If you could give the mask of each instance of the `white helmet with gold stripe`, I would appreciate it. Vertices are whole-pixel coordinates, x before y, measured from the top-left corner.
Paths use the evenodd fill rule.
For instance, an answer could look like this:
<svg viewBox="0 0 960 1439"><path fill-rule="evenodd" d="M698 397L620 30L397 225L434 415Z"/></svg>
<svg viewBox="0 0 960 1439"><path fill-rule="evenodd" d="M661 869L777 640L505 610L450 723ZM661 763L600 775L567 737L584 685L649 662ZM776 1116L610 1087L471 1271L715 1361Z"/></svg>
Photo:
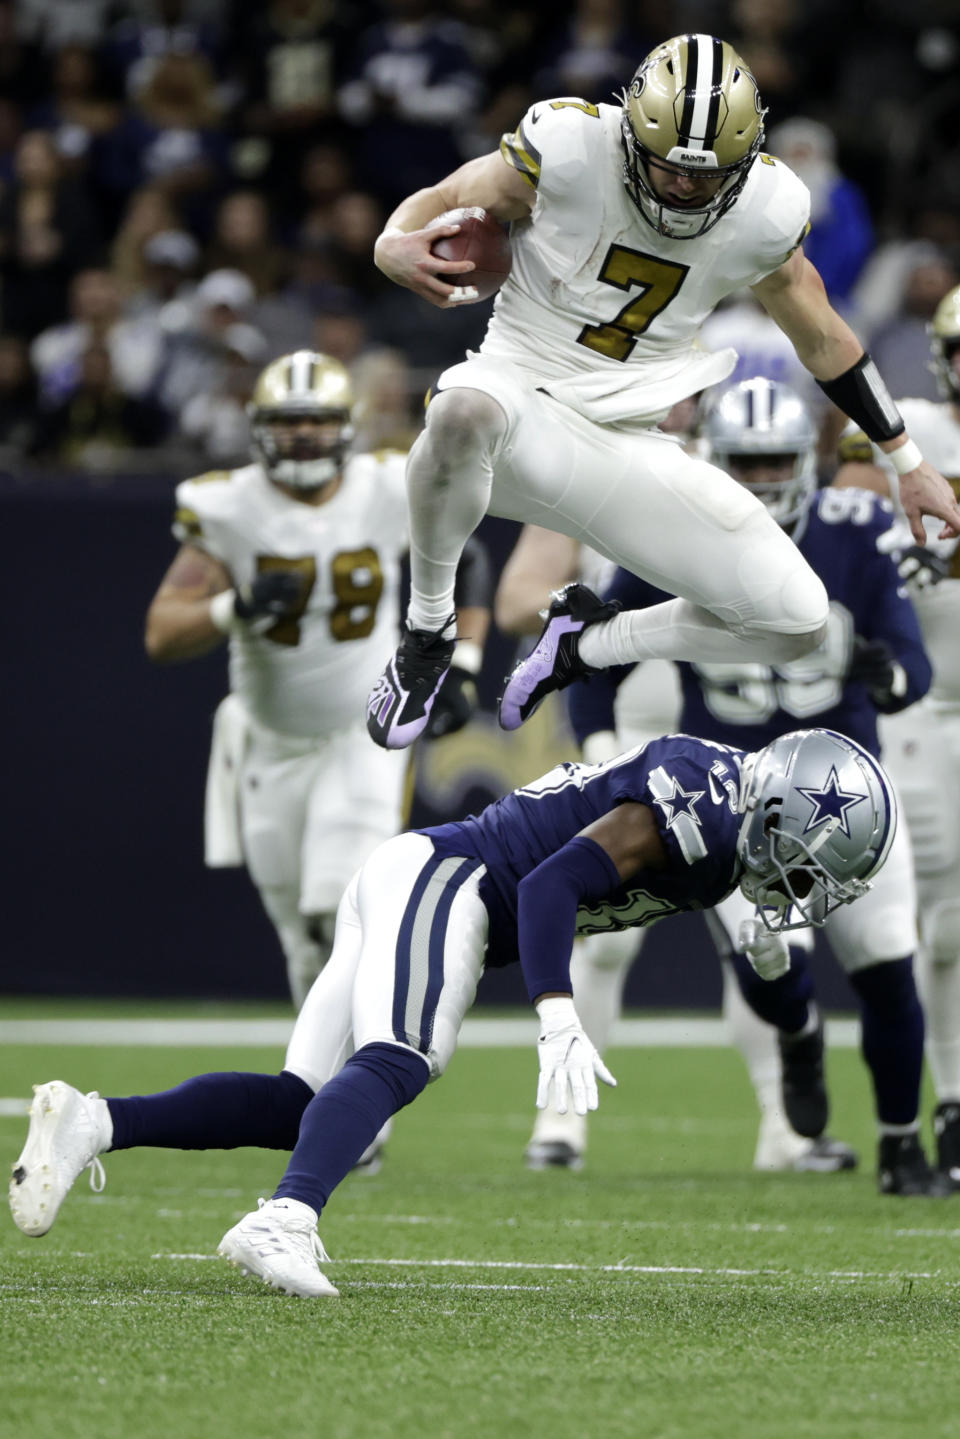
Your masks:
<svg viewBox="0 0 960 1439"><path fill-rule="evenodd" d="M707 34L684 34L662 43L643 60L624 94L621 133L625 156L625 185L643 216L660 234L679 239L694 238L710 229L737 199L762 142L764 112L753 76L731 44ZM652 161L663 168L691 176L716 178L722 182L709 200L681 209L667 206L652 185L647 165Z"/></svg>
<svg viewBox="0 0 960 1439"><path fill-rule="evenodd" d="M351 421L353 398L349 374L340 362L320 352L300 350L274 360L259 376L248 409L253 449L271 481L296 489L317 490L340 474L354 431Z"/></svg>

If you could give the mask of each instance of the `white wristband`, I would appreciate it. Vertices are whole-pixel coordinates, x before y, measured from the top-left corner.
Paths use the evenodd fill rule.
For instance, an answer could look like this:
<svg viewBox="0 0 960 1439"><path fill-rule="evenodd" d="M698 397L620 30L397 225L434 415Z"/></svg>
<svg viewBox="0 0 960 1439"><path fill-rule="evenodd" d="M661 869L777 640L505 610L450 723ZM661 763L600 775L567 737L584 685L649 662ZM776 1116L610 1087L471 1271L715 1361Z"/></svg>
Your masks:
<svg viewBox="0 0 960 1439"><path fill-rule="evenodd" d="M922 452L916 443L909 439L904 443L893 450L887 452L887 456L899 476L916 469L923 461Z"/></svg>
<svg viewBox="0 0 960 1439"><path fill-rule="evenodd" d="M238 628L240 622L235 613L236 592L232 589L227 589L215 595L210 601L209 610L210 619L214 626L224 634L229 634Z"/></svg>

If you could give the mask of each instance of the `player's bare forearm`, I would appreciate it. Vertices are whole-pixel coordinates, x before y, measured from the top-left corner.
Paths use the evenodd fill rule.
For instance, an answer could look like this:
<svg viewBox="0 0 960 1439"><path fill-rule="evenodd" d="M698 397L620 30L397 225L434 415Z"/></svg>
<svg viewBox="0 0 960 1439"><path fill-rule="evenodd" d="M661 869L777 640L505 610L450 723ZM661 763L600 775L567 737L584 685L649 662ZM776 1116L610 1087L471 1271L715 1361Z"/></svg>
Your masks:
<svg viewBox="0 0 960 1439"><path fill-rule="evenodd" d="M831 306L819 273L798 248L780 268L752 288L766 311L791 341L802 364L819 380L829 381L838 377L855 365L863 354L863 346L845 321Z"/></svg>
<svg viewBox="0 0 960 1439"><path fill-rule="evenodd" d="M798 249L779 269L752 288L767 311L792 342L801 361L830 394L829 382L845 377L864 357L864 348L844 320L833 310L818 272ZM947 482L921 455L904 430L876 443L888 455L909 446L895 464L899 477L900 500L918 545L924 543L923 515L929 515L944 521L940 539L960 536L960 509ZM861 423L857 414L850 416Z"/></svg>
<svg viewBox="0 0 960 1439"><path fill-rule="evenodd" d="M223 631L215 625L211 616L210 599L230 587L230 575L217 560L191 546L184 546L173 561L151 604L146 617L145 646L149 658L157 663L175 663L199 657L213 650L225 637Z"/></svg>
<svg viewBox="0 0 960 1439"><path fill-rule="evenodd" d="M210 615L209 597L187 598L180 592L158 595L148 611L145 635L145 646L149 659L158 664L176 663L200 657L210 652L225 639L224 633L214 625Z"/></svg>
<svg viewBox="0 0 960 1439"><path fill-rule="evenodd" d="M394 282L408 288L437 306L449 304L451 287L474 268L473 261L442 260L431 253L431 246L437 238L456 233L457 226L424 227L442 213L465 206L479 207L503 222L523 217L531 211L536 195L526 181L494 151L467 163L433 186L414 192L393 211L374 247L374 260L378 268Z"/></svg>

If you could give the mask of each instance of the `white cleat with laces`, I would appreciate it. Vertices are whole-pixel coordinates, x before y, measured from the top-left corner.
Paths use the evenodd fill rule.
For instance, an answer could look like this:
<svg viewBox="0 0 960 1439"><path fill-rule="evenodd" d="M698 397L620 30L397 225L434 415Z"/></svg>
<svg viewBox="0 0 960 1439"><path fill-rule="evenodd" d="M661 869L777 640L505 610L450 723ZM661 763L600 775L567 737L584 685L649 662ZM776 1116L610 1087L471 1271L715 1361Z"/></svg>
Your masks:
<svg viewBox="0 0 960 1439"><path fill-rule="evenodd" d="M243 1272L282 1292L303 1297L338 1296L339 1292L320 1270L317 1260L329 1258L316 1231L318 1214L305 1203L292 1199L260 1200L258 1210L247 1215L225 1234L218 1247L218 1252Z"/></svg>
<svg viewBox="0 0 960 1439"><path fill-rule="evenodd" d="M95 1091L85 1095L65 1082L56 1080L34 1087L34 1097L29 1110L30 1122L26 1144L13 1168L9 1188L9 1204L14 1222L23 1233L33 1237L43 1236L52 1227L64 1198L84 1168L91 1168L91 1188L98 1193L104 1188L105 1174L98 1156L110 1148L113 1127L106 1102Z"/></svg>

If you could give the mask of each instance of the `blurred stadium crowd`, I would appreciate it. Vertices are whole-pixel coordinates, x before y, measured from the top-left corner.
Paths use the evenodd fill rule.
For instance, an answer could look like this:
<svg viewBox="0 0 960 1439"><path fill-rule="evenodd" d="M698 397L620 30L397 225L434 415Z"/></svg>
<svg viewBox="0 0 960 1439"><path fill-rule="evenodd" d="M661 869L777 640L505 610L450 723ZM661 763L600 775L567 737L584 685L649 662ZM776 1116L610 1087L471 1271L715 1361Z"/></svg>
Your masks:
<svg viewBox="0 0 960 1439"><path fill-rule="evenodd" d="M548 8L519 0L130 0L0 0L0 463L22 477L44 468L187 473L244 461L249 441L244 407L257 373L274 356L306 345L347 363L356 384L360 445L408 444L418 428L421 398L432 377L480 340L490 308L485 304L442 313L386 281L372 265L373 241L398 199L496 145L535 97L561 94L608 101L655 42L683 30L707 30L732 40L752 67L768 109L768 147L800 172L813 194L813 226L807 248L836 303L871 349L894 394L937 394L927 367L926 323L940 298L960 280L960 57L955 0L868 0L859 7L809 0L566 0ZM744 300L710 321L745 354L763 342L763 317Z"/></svg>

